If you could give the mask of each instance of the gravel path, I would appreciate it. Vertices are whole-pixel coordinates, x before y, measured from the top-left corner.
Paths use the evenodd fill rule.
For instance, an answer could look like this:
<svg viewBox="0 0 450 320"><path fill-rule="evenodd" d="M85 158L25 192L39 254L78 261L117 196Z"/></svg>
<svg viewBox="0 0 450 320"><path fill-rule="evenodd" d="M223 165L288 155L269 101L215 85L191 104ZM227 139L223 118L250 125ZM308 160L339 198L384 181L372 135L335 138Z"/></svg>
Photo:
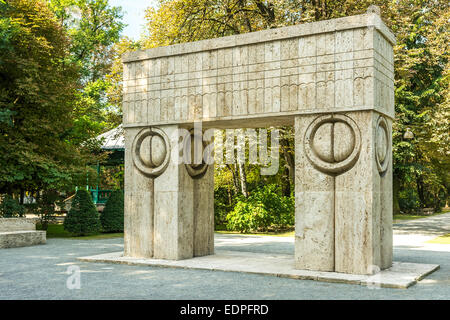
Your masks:
<svg viewBox="0 0 450 320"><path fill-rule="evenodd" d="M448 232L450 224L450 213L439 216L400 223L394 226L394 261L441 264L441 269L430 275L409 289L370 288L357 285L340 284L286 279L267 276L226 272L162 268L106 264L84 263L77 261L77 257L123 250L123 238L87 241L60 239L49 239L46 245L0 250L0 299L221 299L423 299L450 299L450 245L426 244L426 240ZM222 249L258 252L294 253L293 238L258 236L245 236L216 234L216 246ZM68 289L66 283L69 276L66 272L70 266L80 267L80 289Z"/></svg>
<svg viewBox="0 0 450 320"><path fill-rule="evenodd" d="M405 234L418 235L437 236L445 234L450 233L450 212L447 213L430 217L404 221L394 224L394 234Z"/></svg>

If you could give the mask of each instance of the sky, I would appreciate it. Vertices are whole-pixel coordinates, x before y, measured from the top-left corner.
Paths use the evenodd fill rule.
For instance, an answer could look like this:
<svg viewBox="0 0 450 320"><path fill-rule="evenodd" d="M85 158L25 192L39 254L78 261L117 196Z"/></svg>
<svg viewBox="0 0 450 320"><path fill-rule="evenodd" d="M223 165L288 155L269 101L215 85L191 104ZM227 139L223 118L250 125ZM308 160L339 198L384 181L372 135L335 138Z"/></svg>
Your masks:
<svg viewBox="0 0 450 320"><path fill-rule="evenodd" d="M123 21L127 26L124 29L122 33L123 36L127 36L134 40L138 40L140 35L142 32L145 22L144 18L145 14L145 9L150 6L155 6L157 0L109 0L109 4L112 6L121 6L124 14Z"/></svg>

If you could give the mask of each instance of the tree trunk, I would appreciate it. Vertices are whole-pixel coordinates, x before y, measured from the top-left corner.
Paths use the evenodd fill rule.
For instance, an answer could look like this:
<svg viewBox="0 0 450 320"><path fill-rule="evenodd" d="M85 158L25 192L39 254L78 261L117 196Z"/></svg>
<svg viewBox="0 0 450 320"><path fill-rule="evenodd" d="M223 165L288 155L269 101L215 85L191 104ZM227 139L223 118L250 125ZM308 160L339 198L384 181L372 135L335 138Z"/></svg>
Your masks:
<svg viewBox="0 0 450 320"><path fill-rule="evenodd" d="M286 188L286 193L288 189L289 190L289 194L284 194L287 196L291 195L290 194L290 190L292 190L294 185L295 185L295 160L294 156L290 151L289 153L290 142L288 138L286 136L286 131L291 130L290 128L283 128L283 133L280 138L280 144L284 159L285 159L286 164L287 172L285 172L285 175L287 179L286 184L288 185Z"/></svg>
<svg viewBox="0 0 450 320"><path fill-rule="evenodd" d="M288 166L286 166L284 172L285 182L283 185L283 195L287 197L289 197L291 193L291 190L290 175Z"/></svg>
<svg viewBox="0 0 450 320"><path fill-rule="evenodd" d="M241 188L241 192L244 196L244 197L248 198L247 183L246 179L246 175L245 168L243 163L238 163L239 172L239 176Z"/></svg>
<svg viewBox="0 0 450 320"><path fill-rule="evenodd" d="M24 200L25 192L23 189L20 189L20 193L19 202L22 206L24 204Z"/></svg>
<svg viewBox="0 0 450 320"><path fill-rule="evenodd" d="M418 195L421 203L421 207L425 207L426 206L425 193L424 189L425 189L423 180L422 176L418 175L416 177L416 182Z"/></svg>
<svg viewBox="0 0 450 320"><path fill-rule="evenodd" d="M398 198L399 200L400 183L400 179L395 176L393 178L393 214L400 214L400 210L399 203Z"/></svg>
<svg viewBox="0 0 450 320"><path fill-rule="evenodd" d="M281 147L288 171L287 175L288 179L288 183L293 186L295 182L295 161L294 157L287 149L288 145L289 147L289 142L286 138L282 138L281 137L280 142Z"/></svg>
<svg viewBox="0 0 450 320"><path fill-rule="evenodd" d="M48 229L48 221L44 219L39 222L41 222L40 229L40 230L47 231Z"/></svg>
<svg viewBox="0 0 450 320"><path fill-rule="evenodd" d="M229 165L227 163L227 168L231 171L233 179L233 182L234 190L236 194L239 193L239 185L237 175L237 171L235 166Z"/></svg>

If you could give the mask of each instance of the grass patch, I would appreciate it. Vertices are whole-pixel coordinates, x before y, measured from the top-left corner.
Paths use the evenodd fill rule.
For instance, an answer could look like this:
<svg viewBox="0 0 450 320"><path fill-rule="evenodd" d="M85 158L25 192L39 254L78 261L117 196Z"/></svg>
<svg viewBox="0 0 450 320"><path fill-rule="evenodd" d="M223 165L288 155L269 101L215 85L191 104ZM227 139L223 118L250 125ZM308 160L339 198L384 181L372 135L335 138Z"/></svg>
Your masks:
<svg viewBox="0 0 450 320"><path fill-rule="evenodd" d="M222 234L232 234L250 236L266 236L289 237L295 237L295 230L290 230L278 232L265 232L257 233L259 232L251 233L241 233L237 231L232 231L224 230L226 226L216 226L215 233ZM407 220L422 219L448 213L450 212L450 209L444 209L443 211L432 214L427 216L421 215L401 214L392 216L395 224L401 221ZM432 243L443 243L448 244L444 241L450 241L450 234L440 237L435 239L439 242L429 242ZM435 241L434 240L429 241Z"/></svg>
<svg viewBox="0 0 450 320"><path fill-rule="evenodd" d="M235 231L225 231L221 230L219 231L215 231L216 233L221 234L232 234L248 236L267 236L286 237L294 237L295 231L274 232L270 232L252 233L242 233Z"/></svg>
<svg viewBox="0 0 450 320"><path fill-rule="evenodd" d="M412 220L426 218L435 216L443 214L450 212L450 209L446 209L440 212L434 213L430 215L422 215L404 214L398 214L393 216L394 223L396 223L398 221L408 220Z"/></svg>
<svg viewBox="0 0 450 320"><path fill-rule="evenodd" d="M440 236L438 237L428 241L426 241L426 243L437 244L450 244L450 233L447 234L442 236Z"/></svg>
<svg viewBox="0 0 450 320"><path fill-rule="evenodd" d="M81 240L89 240L106 239L123 237L123 233L104 233L85 236L75 236L71 233L65 230L63 224L50 224L48 225L47 234L47 238L61 238ZM39 229L39 225L38 228L36 229Z"/></svg>

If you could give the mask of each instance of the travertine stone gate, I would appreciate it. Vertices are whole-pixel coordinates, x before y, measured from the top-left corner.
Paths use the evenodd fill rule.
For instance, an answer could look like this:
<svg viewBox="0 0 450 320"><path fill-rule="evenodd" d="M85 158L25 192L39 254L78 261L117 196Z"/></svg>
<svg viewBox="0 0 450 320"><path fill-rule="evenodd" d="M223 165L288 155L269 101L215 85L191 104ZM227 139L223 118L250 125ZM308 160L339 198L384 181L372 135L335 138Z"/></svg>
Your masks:
<svg viewBox="0 0 450 320"><path fill-rule="evenodd" d="M382 21L376 9L369 9L366 14L227 37L133 52L124 56L124 100L123 105L126 150L125 167L125 255L134 257L178 259L214 254L214 232L213 170L206 165L183 165L171 160L182 150L176 132L180 128L191 129L195 121L201 121L204 128L263 127L292 124L295 128L296 165L295 174L296 212L295 241L295 268L358 274L369 274L392 265L392 181L391 127L394 114L393 34Z"/></svg>

